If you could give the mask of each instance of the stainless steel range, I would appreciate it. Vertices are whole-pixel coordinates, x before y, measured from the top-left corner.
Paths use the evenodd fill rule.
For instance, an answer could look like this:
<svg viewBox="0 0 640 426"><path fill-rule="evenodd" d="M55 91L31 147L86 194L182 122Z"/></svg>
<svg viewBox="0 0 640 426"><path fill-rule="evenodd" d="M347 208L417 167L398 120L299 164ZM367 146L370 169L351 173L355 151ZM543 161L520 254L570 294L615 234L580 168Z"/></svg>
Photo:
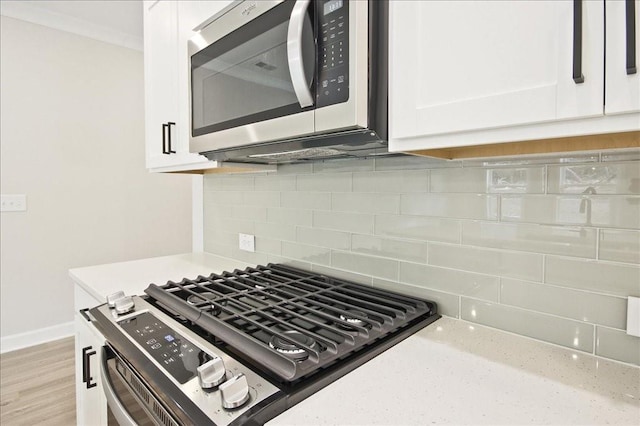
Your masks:
<svg viewBox="0 0 640 426"><path fill-rule="evenodd" d="M142 419L159 425L206 424L225 425L262 424L440 317L435 303L364 286L343 280L278 264L270 264L160 285L150 284L142 297L127 297L120 293L108 297L108 303L90 310L95 324L105 336L103 386L120 423L143 423ZM135 399L141 415L124 409L118 386Z"/></svg>

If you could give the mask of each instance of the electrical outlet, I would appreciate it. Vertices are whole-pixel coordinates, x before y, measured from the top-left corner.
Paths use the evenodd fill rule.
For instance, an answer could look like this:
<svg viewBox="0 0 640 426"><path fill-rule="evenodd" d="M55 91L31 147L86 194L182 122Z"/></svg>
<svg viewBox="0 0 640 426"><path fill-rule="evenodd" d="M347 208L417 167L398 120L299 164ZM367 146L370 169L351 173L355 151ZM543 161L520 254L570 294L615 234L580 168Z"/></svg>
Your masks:
<svg viewBox="0 0 640 426"><path fill-rule="evenodd" d="M0 198L0 211L5 212L19 212L26 211L27 209L26 195L22 194L15 195L1 195Z"/></svg>
<svg viewBox="0 0 640 426"><path fill-rule="evenodd" d="M255 237L254 235L246 234L239 233L239 249L242 250L250 252L255 252Z"/></svg>
<svg viewBox="0 0 640 426"><path fill-rule="evenodd" d="M640 337L640 297L628 296L627 319L627 334Z"/></svg>

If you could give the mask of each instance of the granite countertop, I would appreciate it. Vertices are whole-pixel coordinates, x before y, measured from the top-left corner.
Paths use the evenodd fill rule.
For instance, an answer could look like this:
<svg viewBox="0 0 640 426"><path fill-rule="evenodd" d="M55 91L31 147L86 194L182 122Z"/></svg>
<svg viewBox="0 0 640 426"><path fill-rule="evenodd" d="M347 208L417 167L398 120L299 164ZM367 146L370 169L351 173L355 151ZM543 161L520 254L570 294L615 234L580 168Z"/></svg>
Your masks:
<svg viewBox="0 0 640 426"><path fill-rule="evenodd" d="M594 356L451 318L444 317L303 401L269 422L267 426L302 425L374 425L477 424L597 424L640 425L640 368L599 358ZM119 289L129 294L141 294L150 282L158 283L249 266L243 262L203 253L195 253L75 269L69 272L75 282L99 300Z"/></svg>

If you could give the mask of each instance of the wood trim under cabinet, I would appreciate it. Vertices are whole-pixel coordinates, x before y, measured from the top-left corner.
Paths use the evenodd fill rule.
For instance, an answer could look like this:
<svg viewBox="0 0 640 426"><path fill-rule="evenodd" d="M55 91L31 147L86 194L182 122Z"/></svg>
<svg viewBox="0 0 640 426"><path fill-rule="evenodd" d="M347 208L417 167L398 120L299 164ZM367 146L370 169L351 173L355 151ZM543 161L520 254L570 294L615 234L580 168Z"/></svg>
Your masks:
<svg viewBox="0 0 640 426"><path fill-rule="evenodd" d="M516 142L436 149L419 150L404 152L412 155L433 157L445 159L456 159L511 156L543 154L580 151L596 151L625 148L640 148L640 131L559 138Z"/></svg>

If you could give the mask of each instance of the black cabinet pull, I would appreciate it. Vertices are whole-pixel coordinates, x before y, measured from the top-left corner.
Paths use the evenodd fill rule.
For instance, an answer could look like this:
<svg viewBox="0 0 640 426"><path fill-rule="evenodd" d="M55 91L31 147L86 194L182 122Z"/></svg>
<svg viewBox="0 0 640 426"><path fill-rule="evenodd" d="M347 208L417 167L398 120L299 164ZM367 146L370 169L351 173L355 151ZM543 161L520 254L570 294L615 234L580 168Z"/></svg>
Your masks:
<svg viewBox="0 0 640 426"><path fill-rule="evenodd" d="M167 148L167 144L166 135L168 127L168 124L163 123L162 126L162 153L164 154L168 154L170 153L168 149Z"/></svg>
<svg viewBox="0 0 640 426"><path fill-rule="evenodd" d="M171 126L175 125L177 123L173 122L169 122L167 123L168 129L168 154L177 152L172 149Z"/></svg>
<svg viewBox="0 0 640 426"><path fill-rule="evenodd" d="M584 76L582 73L582 0L573 0L573 72L572 76L575 83L577 84L584 83Z"/></svg>
<svg viewBox="0 0 640 426"><path fill-rule="evenodd" d="M90 364L90 357L96 354L96 351L88 351L92 349L92 346L87 346L82 349L83 363L82 368L83 366L83 383L86 383L86 388L88 389L98 386L94 381L92 384L93 377L91 377Z"/></svg>
<svg viewBox="0 0 640 426"><path fill-rule="evenodd" d="M636 33L635 10L635 0L626 0L626 73L629 75L637 73L636 60Z"/></svg>
<svg viewBox="0 0 640 426"><path fill-rule="evenodd" d="M91 322L91 320L87 313L89 309L90 308L84 308L86 309L82 309L78 312L89 322Z"/></svg>

